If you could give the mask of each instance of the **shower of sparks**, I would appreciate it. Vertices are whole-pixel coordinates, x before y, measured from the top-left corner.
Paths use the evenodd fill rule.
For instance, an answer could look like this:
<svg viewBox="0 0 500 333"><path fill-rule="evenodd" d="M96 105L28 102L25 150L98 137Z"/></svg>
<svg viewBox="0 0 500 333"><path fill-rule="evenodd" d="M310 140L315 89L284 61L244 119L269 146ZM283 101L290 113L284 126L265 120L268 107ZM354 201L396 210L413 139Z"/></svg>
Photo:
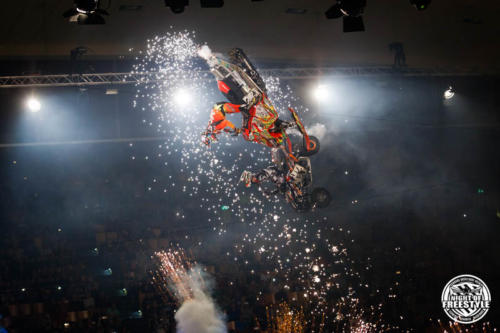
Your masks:
<svg viewBox="0 0 500 333"><path fill-rule="evenodd" d="M180 303L183 303L187 300L193 298L193 291L190 284L189 272L192 271L193 266L182 249L177 250L161 251L154 253L154 258L158 263L158 268L153 274L153 283L162 296L170 295Z"/></svg>
<svg viewBox="0 0 500 333"><path fill-rule="evenodd" d="M268 308L267 311L268 331L272 333L304 333L306 330L306 323L304 318L304 314L302 309L296 310L292 309L286 302L281 302L277 307L273 308Z"/></svg>
<svg viewBox="0 0 500 333"><path fill-rule="evenodd" d="M310 327L316 327L315 332L321 331L324 325L361 332L384 331L390 328L382 322L383 302L396 294L392 289L385 292L372 287L358 272L371 270L370 258L351 258L348 249L354 242L349 230L332 226L332 221L315 213L298 216L280 196L266 198L256 189L248 189L237 183L242 170L258 170L270 164L270 152L266 147L246 142L240 137L222 137L208 148L202 144L200 134L205 128L209 118L209 111L213 104L221 99L213 77L198 54L201 45L195 42L195 32L183 31L148 40L146 50L139 55L133 73L155 73L137 84L134 105L143 115L143 123L167 139L157 147L155 154L165 167L164 175L155 175L147 189L165 192L165 200L177 203L181 200L186 203L178 208L173 219L198 222L203 215L215 234L221 237L226 234L229 226L244 226L245 231L233 247L233 253L228 253L252 275L257 271L251 264L261 260L275 269L263 273L274 288L286 292L307 305L303 308L305 320ZM176 299L190 298L189 287L181 284L190 267L182 252L162 252L155 255L162 263L156 283L167 292L169 283L175 285ZM265 80L270 99L283 118L288 120L287 107L294 107L302 116L308 111L295 96L292 90L277 78L267 76ZM376 295L378 305L362 306L358 301L359 290ZM232 121L237 124L239 115L233 115ZM359 268L359 262L365 262L365 267ZM131 159L138 160L134 154Z"/></svg>
<svg viewBox="0 0 500 333"><path fill-rule="evenodd" d="M492 323L488 321L479 322L471 324L460 324L456 322L448 321L435 320L429 319L433 326L436 330L434 331L441 333L458 333L481 332L498 332L498 329L492 325Z"/></svg>

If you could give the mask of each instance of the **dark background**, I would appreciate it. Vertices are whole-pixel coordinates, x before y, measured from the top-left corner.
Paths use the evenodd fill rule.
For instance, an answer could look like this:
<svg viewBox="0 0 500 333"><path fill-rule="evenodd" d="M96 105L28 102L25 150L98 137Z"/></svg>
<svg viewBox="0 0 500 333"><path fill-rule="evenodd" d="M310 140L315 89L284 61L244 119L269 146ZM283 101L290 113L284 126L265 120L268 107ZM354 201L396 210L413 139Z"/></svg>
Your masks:
<svg viewBox="0 0 500 333"><path fill-rule="evenodd" d="M426 11L419 13L406 2L369 1L365 15L366 33L342 34L340 22L324 20L323 13L330 1L237 2L206 11L193 2L183 15L175 16L159 1L139 1L141 12L119 10L122 1L112 1L108 23L102 27L71 26L59 16L72 2L38 1L3 3L0 42L0 75L111 72L128 72L146 38L169 31L169 26L199 30L200 39L221 52L236 45L247 50L260 68L334 65L369 66L391 66L393 58L386 45L396 40L404 43L409 68L425 68L425 75L408 77L401 68L388 75L311 78L307 80L285 80L309 111L301 115L307 125L322 124L327 129L321 140L321 152L312 158L315 184L331 191L334 200L328 208L300 216L283 203L286 216L303 221L321 220L333 242L348 251L344 267L360 273L353 278L346 274L339 277L340 284L355 285L364 319L393 327L393 331L442 332L450 324L439 303L443 286L458 274L473 274L484 280L492 292L492 308L481 322L464 330L489 331L498 326L499 262L500 196L498 38L498 2L434 1ZM152 252L176 244L187 249L192 257L206 266L215 278L214 298L240 332L250 331L258 321L265 327L265 306L273 302L259 294L272 295L276 302L287 297L280 288L272 287L268 273L274 266L249 249L241 254L235 248L245 233L255 233L255 228L227 212L223 214L226 230L221 237L209 211L198 208L201 196L190 198L179 190L188 180L179 170L178 155L167 156L158 146L165 142L132 105L136 88L119 85L119 95L105 95L106 86L0 89L0 167L2 174L0 192L0 322L9 332L108 331L132 332L175 331L173 312L177 306L172 299L163 300L151 284ZM309 96L319 81L329 86L334 96L321 105ZM25 98L35 93L43 105L39 114L26 111ZM77 63L68 61L71 48L84 45L91 50ZM323 331L352 331L356 326L346 317ZM228 152L262 148L242 141L227 148ZM307 8L305 16L285 14L286 8ZM451 85L457 90L452 100L443 100L443 92ZM369 309L383 303L379 319L374 319ZM226 199L220 194L210 193L210 200ZM112 268L112 276L104 276L105 268ZM262 215L275 213L268 205ZM330 294L332 302L344 295ZM240 162L236 167L242 170L248 165ZM134 318L140 308L143 318ZM258 273L251 275L248 264ZM229 166L233 161L220 157ZM255 162L247 155L244 162Z"/></svg>
<svg viewBox="0 0 500 333"><path fill-rule="evenodd" d="M20 307L12 322L12 330L27 331L27 318L37 318L33 313L21 315L21 304L45 303L44 313L50 315L49 322L58 327L67 320L65 313L90 308L96 316L116 308L123 321L105 325L133 328L126 318L141 305L145 318L132 323L159 320L154 311L165 308L159 299L149 310L139 296L149 284L150 254L164 242L182 242L200 262L217 267L216 280L231 279L240 276L241 287L247 284L248 268L219 258L253 228L227 215L227 233L220 239L213 230L209 212L198 208L196 201L173 191L163 192L164 184L186 182L175 165L175 158L156 157L157 147L164 139L151 137L151 127L141 123L142 115L132 108L132 87L121 88L118 96L107 96L103 87L82 91L77 88L50 88L37 90L45 109L36 114L27 113L23 108L24 89L1 90L2 105L6 106L2 123L2 142L28 144L1 148L1 161L3 178L1 191L2 251L2 313L9 314L11 304ZM347 78L333 80L342 99L319 107L311 102L305 90L310 81L288 81L313 108L304 116L307 124L321 123L327 127L320 154L312 158L315 184L329 188L333 196L332 206L312 214L299 215L285 206L287 216L304 218L327 217L329 226L348 229L354 242L347 247L355 269L370 264L371 270L361 273L361 280L388 293L391 287L398 296L392 301L384 300L384 321L402 328L424 329L438 326L435 319L447 320L440 306L440 294L447 281L458 274L475 274L486 282L493 296L492 308L484 320L494 323L498 313L495 300L500 272L496 255L499 250L496 238L499 230L498 203L499 176L497 95L495 89L499 79L492 77L394 77ZM443 101L443 81L453 82L458 92L452 100ZM222 310L238 307L236 294L226 300L215 289ZM378 297L361 289L358 294L368 305ZM121 297L116 294L123 284L129 287L128 297ZM98 140L129 137L125 142L104 143ZM100 273L108 266L113 268L113 276L104 278ZM240 258L259 264L254 255L248 252ZM87 298L95 299L96 309L81 304ZM237 151L249 144L241 143L226 149ZM255 291L265 287L266 281L255 282ZM256 303L247 312L258 315L259 307ZM102 252L97 256L91 252L96 246ZM244 323L245 316L230 314ZM135 142L144 136L152 141ZM182 220L175 214L180 211L186 217ZM251 298L252 290L241 296ZM40 280L40 269L46 276Z"/></svg>

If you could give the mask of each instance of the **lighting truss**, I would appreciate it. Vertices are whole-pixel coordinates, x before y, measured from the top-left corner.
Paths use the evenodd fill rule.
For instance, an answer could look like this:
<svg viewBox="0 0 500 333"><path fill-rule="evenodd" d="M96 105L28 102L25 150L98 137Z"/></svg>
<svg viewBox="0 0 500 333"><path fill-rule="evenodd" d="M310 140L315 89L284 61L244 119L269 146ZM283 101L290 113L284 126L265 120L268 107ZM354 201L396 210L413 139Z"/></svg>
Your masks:
<svg viewBox="0 0 500 333"><path fill-rule="evenodd" d="M258 70L263 77L272 76L285 80L312 79L330 77L351 77L374 76L474 76L485 75L486 73L468 70L421 69L413 68L395 69L389 66L378 66L374 67L349 67L297 68L275 68ZM164 80L161 73L156 72L145 72L141 73L104 73L82 74L37 75L19 76L8 76L0 77L0 88L25 87L52 87L75 86L116 85L122 85L151 82L157 82ZM212 76L207 76L207 80L212 80Z"/></svg>

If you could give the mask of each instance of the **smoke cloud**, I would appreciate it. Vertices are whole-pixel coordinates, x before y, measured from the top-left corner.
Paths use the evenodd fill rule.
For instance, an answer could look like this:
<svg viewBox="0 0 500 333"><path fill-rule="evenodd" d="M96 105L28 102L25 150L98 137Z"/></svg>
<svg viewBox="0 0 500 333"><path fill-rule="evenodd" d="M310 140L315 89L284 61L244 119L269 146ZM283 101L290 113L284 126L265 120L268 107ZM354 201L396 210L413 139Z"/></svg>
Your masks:
<svg viewBox="0 0 500 333"><path fill-rule="evenodd" d="M311 126L306 126L306 131L308 135L311 135L316 137L321 141L325 138L326 134L326 126L320 123L316 123ZM301 135L300 131L296 128L292 128L287 131L288 133L292 135L301 136Z"/></svg>
<svg viewBox="0 0 500 333"><path fill-rule="evenodd" d="M320 141L324 139L326 134L326 127L324 124L318 123L316 123L311 126L306 128L307 133L311 135L316 136Z"/></svg>
<svg viewBox="0 0 500 333"><path fill-rule="evenodd" d="M212 52L208 45L204 45L199 49L198 54L199 56L204 59L207 60L212 56Z"/></svg>
<svg viewBox="0 0 500 333"><path fill-rule="evenodd" d="M185 280L192 292L191 297L185 300L175 315L175 319L177 323L177 332L182 333L223 333L227 332L224 315L220 311L209 293L211 281L209 276L202 270L200 266L194 266L188 273Z"/></svg>

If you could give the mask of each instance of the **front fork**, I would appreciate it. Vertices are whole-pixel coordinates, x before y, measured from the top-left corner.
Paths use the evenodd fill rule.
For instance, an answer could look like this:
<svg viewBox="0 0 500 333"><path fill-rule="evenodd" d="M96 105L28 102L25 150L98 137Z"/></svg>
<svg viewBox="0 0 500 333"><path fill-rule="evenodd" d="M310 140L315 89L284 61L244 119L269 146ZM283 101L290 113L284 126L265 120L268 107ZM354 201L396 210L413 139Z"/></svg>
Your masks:
<svg viewBox="0 0 500 333"><path fill-rule="evenodd" d="M305 146L307 151L311 151L315 149L316 147L316 143L310 139L300 119L297 114L293 108L290 107L288 108L299 130L303 136L305 142Z"/></svg>

